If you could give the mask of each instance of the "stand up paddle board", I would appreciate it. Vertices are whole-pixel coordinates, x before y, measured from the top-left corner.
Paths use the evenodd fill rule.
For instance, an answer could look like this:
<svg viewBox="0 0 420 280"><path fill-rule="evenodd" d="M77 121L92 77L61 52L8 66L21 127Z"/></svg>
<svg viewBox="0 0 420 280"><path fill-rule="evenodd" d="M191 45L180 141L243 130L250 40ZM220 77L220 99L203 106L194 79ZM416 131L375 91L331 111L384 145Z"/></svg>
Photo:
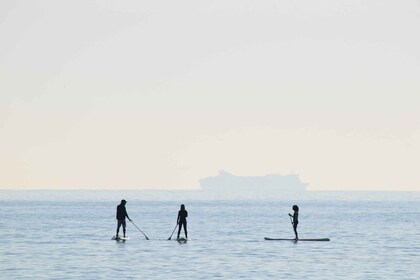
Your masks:
<svg viewBox="0 0 420 280"><path fill-rule="evenodd" d="M127 237L123 237L117 236L119 237L114 236L113 238L112 236L112 240L121 241L126 241L130 239Z"/></svg>
<svg viewBox="0 0 420 280"><path fill-rule="evenodd" d="M330 241L330 239L328 238L312 239L290 239L274 238L270 238L266 237L263 239L273 241Z"/></svg>
<svg viewBox="0 0 420 280"><path fill-rule="evenodd" d="M187 239L185 238L180 238L176 240L180 243L186 243L187 241Z"/></svg>

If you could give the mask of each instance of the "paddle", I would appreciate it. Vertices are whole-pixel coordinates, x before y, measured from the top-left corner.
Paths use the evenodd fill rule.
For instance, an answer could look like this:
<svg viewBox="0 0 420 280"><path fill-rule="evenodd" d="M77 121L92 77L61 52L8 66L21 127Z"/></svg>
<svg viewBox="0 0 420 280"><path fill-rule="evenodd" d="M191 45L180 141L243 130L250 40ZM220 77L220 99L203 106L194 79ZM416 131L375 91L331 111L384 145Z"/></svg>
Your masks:
<svg viewBox="0 0 420 280"><path fill-rule="evenodd" d="M146 240L150 240L149 239L143 231L141 231L141 229L136 226L132 220L130 220L131 223L145 236Z"/></svg>
<svg viewBox="0 0 420 280"><path fill-rule="evenodd" d="M167 240L171 240L171 238L175 231L178 225L178 223L177 223L170 236Z"/></svg>
<svg viewBox="0 0 420 280"><path fill-rule="evenodd" d="M289 216L293 230L294 232L294 228L292 216L289 212ZM297 242L297 240L299 239L295 238L295 242Z"/></svg>

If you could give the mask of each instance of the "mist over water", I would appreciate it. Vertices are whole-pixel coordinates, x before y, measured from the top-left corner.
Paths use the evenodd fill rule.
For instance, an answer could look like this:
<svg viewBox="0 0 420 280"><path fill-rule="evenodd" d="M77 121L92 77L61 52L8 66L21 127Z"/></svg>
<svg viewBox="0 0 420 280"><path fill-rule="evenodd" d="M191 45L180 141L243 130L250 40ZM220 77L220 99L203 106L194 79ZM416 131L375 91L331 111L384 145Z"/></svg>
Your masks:
<svg viewBox="0 0 420 280"><path fill-rule="evenodd" d="M0 248L0 279L107 279L120 277L127 279L274 279L418 279L420 275L416 268L420 260L420 197L418 193L379 192L375 193L311 192L252 198L235 195L207 194L195 191L0 191L0 207L3 214L0 220L0 229L3 235L3 244ZM127 234L131 239L126 242L115 242L110 239L115 233L115 208L123 197L128 201L126 206L129 216L150 239L146 239L132 224L128 223ZM298 229L301 238L330 238L331 242L309 242L265 241L263 237L282 238L293 238L293 232L288 215L294 203L300 206L300 221ZM177 212L181 203L185 204L189 215L188 220L189 240L185 245L168 239L176 223Z"/></svg>

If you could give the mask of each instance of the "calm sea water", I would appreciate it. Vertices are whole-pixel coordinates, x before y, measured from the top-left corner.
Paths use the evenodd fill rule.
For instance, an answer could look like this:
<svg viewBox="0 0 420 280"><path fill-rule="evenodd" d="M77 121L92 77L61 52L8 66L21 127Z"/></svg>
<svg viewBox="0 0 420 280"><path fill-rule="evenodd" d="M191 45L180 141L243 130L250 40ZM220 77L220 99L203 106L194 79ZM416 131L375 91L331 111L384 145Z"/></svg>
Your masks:
<svg viewBox="0 0 420 280"><path fill-rule="evenodd" d="M203 195L197 192L93 191L0 191L0 231L3 235L0 250L0 279L245 279L420 279L420 193L383 193L309 192L299 195L284 195L246 198ZM147 240L130 222L127 229L130 239L126 242L117 242L110 240L115 233L115 209L122 197L127 200L127 212L136 224L151 240ZM300 219L299 230L301 238L330 238L331 242L311 242L265 241L263 237L294 238L288 215L294 203L300 206ZM185 204L189 214L188 223L190 240L185 244L167 240L175 226L177 212L181 203Z"/></svg>

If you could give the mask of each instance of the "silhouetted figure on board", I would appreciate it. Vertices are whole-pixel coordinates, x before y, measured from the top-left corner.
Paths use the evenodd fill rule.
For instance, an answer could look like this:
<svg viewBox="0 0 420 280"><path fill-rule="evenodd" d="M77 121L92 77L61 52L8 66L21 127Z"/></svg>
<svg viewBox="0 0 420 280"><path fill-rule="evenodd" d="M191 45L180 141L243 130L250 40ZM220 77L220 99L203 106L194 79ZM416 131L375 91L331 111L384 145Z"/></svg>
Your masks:
<svg viewBox="0 0 420 280"><path fill-rule="evenodd" d="M177 239L179 239L180 234L182 226L184 227L185 238L188 238L187 233L187 222L186 218L188 217L188 213L185 209L185 205L183 204L182 204L178 213L177 221L178 227L178 232Z"/></svg>
<svg viewBox="0 0 420 280"><path fill-rule="evenodd" d="M293 205L292 209L293 209L294 212L292 216L289 212L289 216L293 218L292 223L295 235L295 239L298 240L298 235L297 228L299 221L298 223L299 207L297 205Z"/></svg>
<svg viewBox="0 0 420 280"><path fill-rule="evenodd" d="M127 213L126 208L125 206L127 202L123 199L119 205L118 204L116 214L117 224L116 235L116 239L118 239L119 229L121 225L123 229L123 237L127 236L126 235L126 222L125 218L127 218L131 221Z"/></svg>

